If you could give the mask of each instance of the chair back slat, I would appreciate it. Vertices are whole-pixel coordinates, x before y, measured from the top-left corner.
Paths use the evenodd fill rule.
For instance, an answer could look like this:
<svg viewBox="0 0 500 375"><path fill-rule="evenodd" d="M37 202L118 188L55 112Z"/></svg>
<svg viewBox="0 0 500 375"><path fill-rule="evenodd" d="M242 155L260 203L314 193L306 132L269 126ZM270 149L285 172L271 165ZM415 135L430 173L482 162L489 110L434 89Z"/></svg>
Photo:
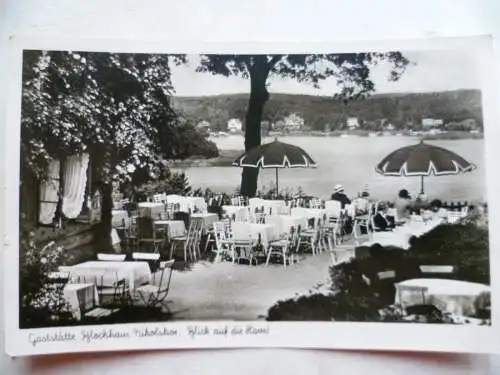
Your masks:
<svg viewBox="0 0 500 375"><path fill-rule="evenodd" d="M151 261L158 261L160 258L160 254L158 253L150 253L138 252L134 252L132 255L132 259L136 260Z"/></svg>
<svg viewBox="0 0 500 375"><path fill-rule="evenodd" d="M112 254L102 253L98 253L97 255L97 259L101 261L124 261L126 258L126 254Z"/></svg>
<svg viewBox="0 0 500 375"><path fill-rule="evenodd" d="M163 293L168 291L170 287L170 284L173 271L173 266L175 262L175 260L171 259L171 260L160 262L159 268L160 272L160 278L158 284L159 288L159 292ZM167 270L168 270L169 275L166 283L163 283L164 275Z"/></svg>
<svg viewBox="0 0 500 375"><path fill-rule="evenodd" d="M421 265L419 268L422 273L431 273L436 274L440 273L447 274L453 273L454 269L454 266L450 265Z"/></svg>

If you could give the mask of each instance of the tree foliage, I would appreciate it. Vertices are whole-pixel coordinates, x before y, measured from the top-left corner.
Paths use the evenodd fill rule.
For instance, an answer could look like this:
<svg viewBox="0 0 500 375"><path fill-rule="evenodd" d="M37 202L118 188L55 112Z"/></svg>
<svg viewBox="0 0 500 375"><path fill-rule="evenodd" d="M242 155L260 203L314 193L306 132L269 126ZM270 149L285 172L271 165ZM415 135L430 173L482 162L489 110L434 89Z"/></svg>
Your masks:
<svg viewBox="0 0 500 375"><path fill-rule="evenodd" d="M261 135L260 128L265 104L269 98L269 93L267 89L269 77L291 78L301 83L306 83L318 88L325 79L334 78L338 84L338 92L331 94L346 103L352 100L364 99L374 92L375 86L370 77L370 69L384 59L392 65L388 80L397 80L403 73L409 62L400 52L381 53L318 54L262 55L202 55L198 71L223 76L238 76L250 80L250 94L245 121L245 147L247 151L261 144ZM254 196L257 188L258 169L253 168L243 168L241 188L242 195Z"/></svg>
<svg viewBox="0 0 500 375"><path fill-rule="evenodd" d="M263 55L203 55L198 71L211 73L215 75L234 76L250 79L255 75L260 73L266 78L274 76L293 79L301 83L306 83L318 88L323 81L330 78L335 78L339 86L339 93L331 93L336 97L348 100L364 98L374 92L375 86L370 77L370 68L385 60L393 64L388 79L395 82L405 70L409 62L400 52L389 52L385 53L373 52L371 53L319 54Z"/></svg>
<svg viewBox="0 0 500 375"><path fill-rule="evenodd" d="M155 139L158 130L152 124L171 121L177 116L168 102L172 92L170 80L169 57L164 55L118 54L105 53L45 51L27 51L24 56L23 73L22 128L22 153L24 165L34 171L37 176L42 176L49 159L85 151L89 152L102 162L104 169L101 177L105 179L125 179L129 176L128 170L158 162L154 157L159 147Z"/></svg>
<svg viewBox="0 0 500 375"><path fill-rule="evenodd" d="M102 226L104 237L109 237L112 205L112 182L123 183L130 180L136 171L146 171L151 175L159 175L163 157L185 158L192 154L211 155L217 152L215 146L198 134L194 128L180 121L171 104L173 88L170 79L170 63L183 63L184 57L179 55L127 54L62 51L25 51L23 58L23 79L21 133L21 169L24 177L29 176L42 181L46 176L48 163L53 159L63 159L69 155L87 152L92 156L93 187L102 190ZM203 146L201 151L192 143L197 142Z"/></svg>

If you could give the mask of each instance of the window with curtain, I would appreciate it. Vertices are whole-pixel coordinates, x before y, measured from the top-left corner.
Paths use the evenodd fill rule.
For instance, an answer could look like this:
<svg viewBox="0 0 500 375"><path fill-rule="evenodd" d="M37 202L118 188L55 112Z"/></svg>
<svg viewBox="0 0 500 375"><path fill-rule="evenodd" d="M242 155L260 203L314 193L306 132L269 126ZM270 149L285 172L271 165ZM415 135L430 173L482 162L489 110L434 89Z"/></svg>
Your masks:
<svg viewBox="0 0 500 375"><path fill-rule="evenodd" d="M52 160L49 165L49 169L47 179L40 185L40 198L39 196L40 204L38 218L39 222L44 225L52 224L56 216L57 206L59 202L60 174L60 160Z"/></svg>
<svg viewBox="0 0 500 375"><path fill-rule="evenodd" d="M73 155L65 159L63 164L57 160L52 161L49 166L49 178L41 184L40 191L40 199L39 220L40 224L47 225L52 224L56 218L58 207L60 207L60 214L67 219L76 219L81 213L86 197L87 188L89 163L89 154L85 154Z"/></svg>

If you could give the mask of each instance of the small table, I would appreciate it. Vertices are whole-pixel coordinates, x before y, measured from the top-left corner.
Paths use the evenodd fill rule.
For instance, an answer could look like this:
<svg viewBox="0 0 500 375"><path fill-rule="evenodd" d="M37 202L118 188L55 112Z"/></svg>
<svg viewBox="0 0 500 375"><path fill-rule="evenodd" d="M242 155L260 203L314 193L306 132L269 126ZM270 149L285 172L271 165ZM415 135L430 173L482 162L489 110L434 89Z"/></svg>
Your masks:
<svg viewBox="0 0 500 375"><path fill-rule="evenodd" d="M142 202L138 204L139 212L139 216L143 217L158 218L159 218L161 212L165 210L165 206L163 203L147 202Z"/></svg>
<svg viewBox="0 0 500 375"><path fill-rule="evenodd" d="M479 298L491 293L490 286L482 284L456 280L442 279L411 279L395 284L396 290L395 303L408 306L425 303L434 305L443 312L464 316L473 316L476 312L476 302Z"/></svg>
<svg viewBox="0 0 500 375"><path fill-rule="evenodd" d="M225 205L227 206L222 206L222 209L225 215L232 217L234 215L235 220L233 221L248 221L249 215L249 208L245 206L241 206Z"/></svg>
<svg viewBox="0 0 500 375"><path fill-rule="evenodd" d="M207 231L212 225L213 227L213 223L219 220L218 215L214 213L195 213L191 215L191 219L200 220L201 220L202 224L202 230Z"/></svg>
<svg viewBox="0 0 500 375"><path fill-rule="evenodd" d="M64 270L69 272L71 280L81 277L88 277L93 275L99 278L103 277L103 285L108 286L114 285L117 281L114 277L114 273L120 279L126 279L131 290L135 290L135 288L145 282L149 282L151 279L151 271L148 262L136 261L88 261L68 267Z"/></svg>
<svg viewBox="0 0 500 375"><path fill-rule="evenodd" d="M86 311L95 306L99 305L99 299L96 285L91 283L70 283L66 284L63 290L63 297L70 307L73 317L78 320L81 320L82 316Z"/></svg>
<svg viewBox="0 0 500 375"><path fill-rule="evenodd" d="M180 220L157 220L159 221L155 221L155 226L160 226L164 227L167 233L168 238L185 236L184 235L186 234L186 229L184 221Z"/></svg>

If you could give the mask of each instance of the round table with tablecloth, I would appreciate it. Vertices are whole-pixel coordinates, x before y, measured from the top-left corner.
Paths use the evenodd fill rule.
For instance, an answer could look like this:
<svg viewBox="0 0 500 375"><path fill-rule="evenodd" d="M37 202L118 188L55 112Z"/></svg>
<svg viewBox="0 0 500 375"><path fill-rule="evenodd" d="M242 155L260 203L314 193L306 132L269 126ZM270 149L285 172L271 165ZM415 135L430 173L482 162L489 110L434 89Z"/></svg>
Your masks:
<svg viewBox="0 0 500 375"><path fill-rule="evenodd" d="M490 286L482 284L456 280L442 279L411 279L395 284L396 291L395 298L395 303L405 306L409 306L419 304L430 304L434 305L443 312L464 316L472 316L476 314L476 306L483 308L487 306L480 306L482 301L487 301L490 299L484 297L485 294L489 294L491 290Z"/></svg>

